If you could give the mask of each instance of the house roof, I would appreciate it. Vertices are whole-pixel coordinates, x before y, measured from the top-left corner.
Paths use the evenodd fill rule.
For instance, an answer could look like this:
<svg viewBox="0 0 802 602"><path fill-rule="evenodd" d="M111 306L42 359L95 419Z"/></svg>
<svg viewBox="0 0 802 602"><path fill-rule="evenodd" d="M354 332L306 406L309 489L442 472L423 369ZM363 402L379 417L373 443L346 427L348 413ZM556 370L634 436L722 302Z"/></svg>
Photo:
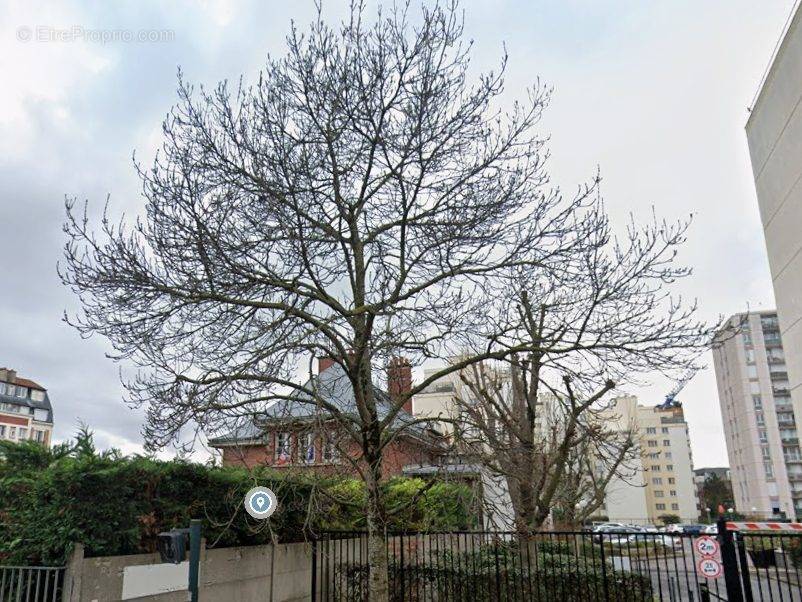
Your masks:
<svg viewBox="0 0 802 602"><path fill-rule="evenodd" d="M263 443L266 431L270 430L270 423L278 424L296 421L300 422L324 419L331 416L331 411L320 406L316 397L337 408L343 414L355 416L357 411L353 388L347 375L339 364L334 364L318 375L313 377L305 384L305 388L317 392L317 397L304 393L298 396L297 400L277 402L252 419L232 429L229 433L209 440L209 446L251 443ZM408 434L420 437L426 436L428 430L420 424L410 424L414 419L410 413L401 408L392 424L399 428L408 424ZM393 406L388 394L374 385L374 392L377 403L377 413L380 420L387 417Z"/></svg>

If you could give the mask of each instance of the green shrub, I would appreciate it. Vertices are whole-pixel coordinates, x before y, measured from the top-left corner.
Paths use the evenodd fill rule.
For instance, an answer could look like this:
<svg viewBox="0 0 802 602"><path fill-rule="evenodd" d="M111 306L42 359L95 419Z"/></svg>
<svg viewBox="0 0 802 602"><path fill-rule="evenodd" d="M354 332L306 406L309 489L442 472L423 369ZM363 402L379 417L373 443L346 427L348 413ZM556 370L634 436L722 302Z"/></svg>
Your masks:
<svg viewBox="0 0 802 602"><path fill-rule="evenodd" d="M154 552L157 533L186 525L192 517L203 519L203 532L209 547L264 544L274 540L285 542L300 541L317 530L339 527L355 528L362 526L364 490L361 483L352 479L292 475L264 469L249 472L240 468L216 467L181 461L162 461L140 456L124 457L117 452L97 453L91 441L91 434L83 433L74 445L47 449L33 442L20 443L0 442L0 564L59 564L65 562L73 543L83 543L87 557ZM412 497L423 486L417 479L399 479L385 484L396 505L412 502L408 513L400 515L393 527L415 529L425 524L433 529L466 525L467 509L454 506L453 499L468 499L467 487L451 484L435 485L419 498ZM256 521L244 512L242 504L246 491L257 485L269 486L277 495L280 509L267 521Z"/></svg>

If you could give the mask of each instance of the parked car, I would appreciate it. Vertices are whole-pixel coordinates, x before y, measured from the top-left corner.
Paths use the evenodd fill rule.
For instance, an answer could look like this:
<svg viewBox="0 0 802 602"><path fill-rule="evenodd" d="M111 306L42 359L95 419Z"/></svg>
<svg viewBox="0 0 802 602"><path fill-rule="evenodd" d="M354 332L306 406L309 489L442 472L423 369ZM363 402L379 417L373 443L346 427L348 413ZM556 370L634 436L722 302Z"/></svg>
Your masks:
<svg viewBox="0 0 802 602"><path fill-rule="evenodd" d="M593 527L593 533L600 533L620 530L626 528L626 525L619 523L601 523Z"/></svg>
<svg viewBox="0 0 802 602"><path fill-rule="evenodd" d="M605 523L594 528L593 533L593 537L594 541L599 542L609 543L613 545L621 545L627 542L630 534L639 532L638 528L618 523Z"/></svg>
<svg viewBox="0 0 802 602"><path fill-rule="evenodd" d="M688 524L686 525L681 525L681 532L687 534L696 536L702 534L706 528L705 525L697 524Z"/></svg>

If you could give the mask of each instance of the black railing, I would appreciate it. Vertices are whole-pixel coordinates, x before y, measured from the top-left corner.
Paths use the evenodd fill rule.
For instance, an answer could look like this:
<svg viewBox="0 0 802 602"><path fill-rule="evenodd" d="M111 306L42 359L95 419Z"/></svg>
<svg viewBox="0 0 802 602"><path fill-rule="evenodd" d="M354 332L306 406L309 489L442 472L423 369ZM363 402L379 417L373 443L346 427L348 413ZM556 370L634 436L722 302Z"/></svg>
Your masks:
<svg viewBox="0 0 802 602"><path fill-rule="evenodd" d="M560 600L565 601L693 601L728 598L723 578L700 578L697 564L703 559L696 550L692 534L622 531L591 532L583 531L541 532L529 537L520 537L511 532L388 533L383 542L387 555L387 571L391 602L465 600L481 602ZM365 532L329 532L315 542L313 598L317 601L361 601L367 599L368 577L368 540Z"/></svg>
<svg viewBox="0 0 802 602"><path fill-rule="evenodd" d="M802 534L788 533L773 533L744 531L737 534L738 547L743 551L740 566L741 575L749 574L748 583L744 578L744 585L749 587L754 600L782 601L793 602L802 600Z"/></svg>
<svg viewBox="0 0 802 602"><path fill-rule="evenodd" d="M0 602L59 602L62 598L62 584L64 576L64 567L12 566L0 566Z"/></svg>

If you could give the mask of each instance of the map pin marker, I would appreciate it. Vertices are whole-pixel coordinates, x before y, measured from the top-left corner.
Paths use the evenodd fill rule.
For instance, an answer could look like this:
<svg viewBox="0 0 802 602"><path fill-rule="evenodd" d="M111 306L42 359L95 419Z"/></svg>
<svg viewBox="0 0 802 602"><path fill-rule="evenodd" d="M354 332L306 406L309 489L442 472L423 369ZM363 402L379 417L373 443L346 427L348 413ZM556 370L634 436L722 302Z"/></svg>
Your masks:
<svg viewBox="0 0 802 602"><path fill-rule="evenodd" d="M263 520L271 516L277 508L277 500L275 494L269 489L265 487L254 487L245 495L244 503L246 512L256 519Z"/></svg>

